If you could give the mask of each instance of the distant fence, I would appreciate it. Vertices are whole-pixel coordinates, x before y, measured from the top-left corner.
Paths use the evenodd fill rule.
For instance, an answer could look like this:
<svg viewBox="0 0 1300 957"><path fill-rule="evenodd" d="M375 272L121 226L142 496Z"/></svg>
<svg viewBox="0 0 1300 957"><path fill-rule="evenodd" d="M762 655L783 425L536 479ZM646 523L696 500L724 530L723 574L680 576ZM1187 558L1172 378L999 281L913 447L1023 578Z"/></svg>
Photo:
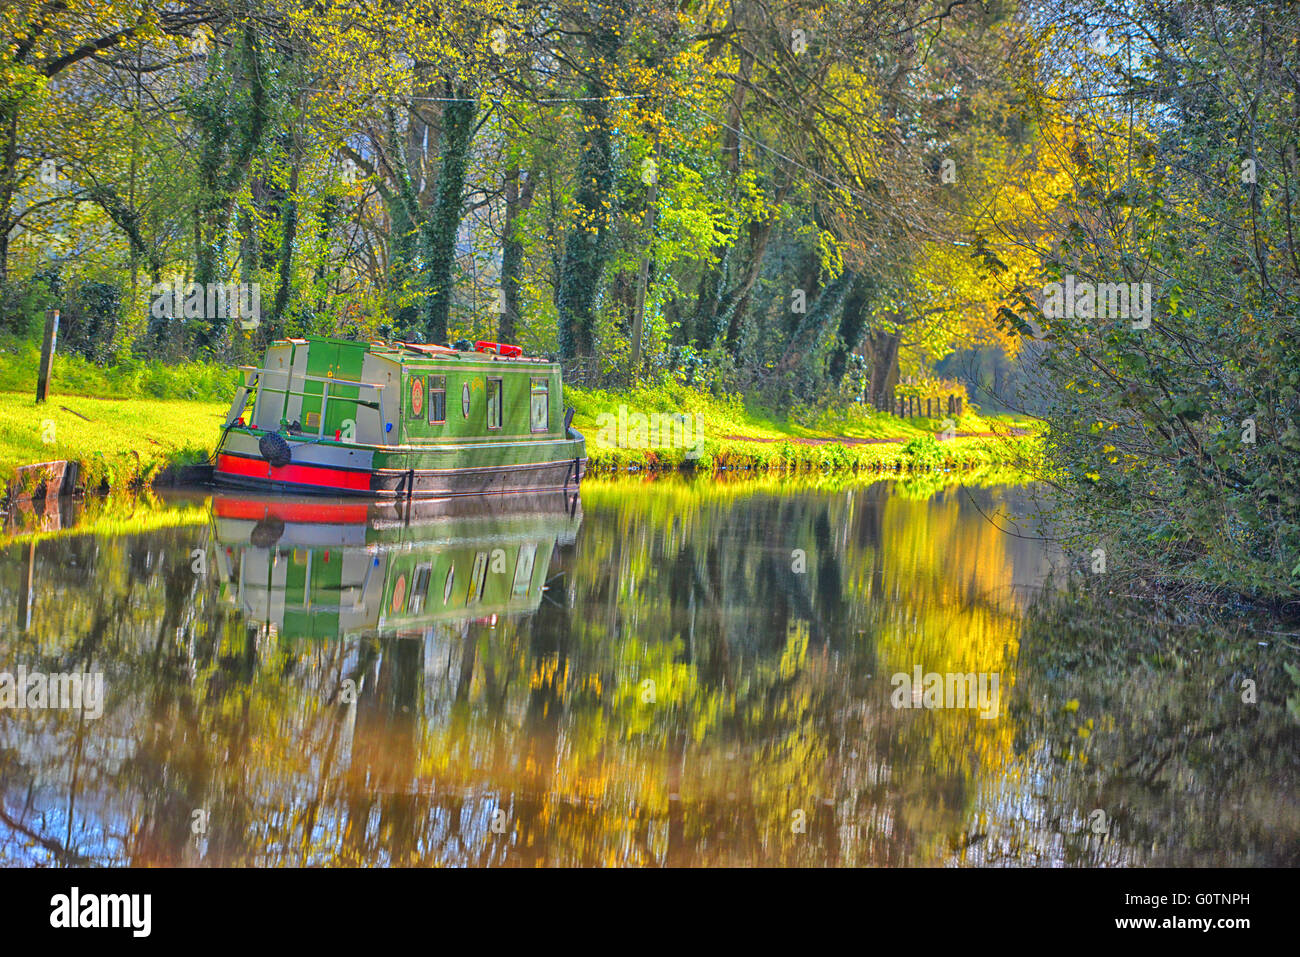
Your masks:
<svg viewBox="0 0 1300 957"><path fill-rule="evenodd" d="M937 418L945 416L955 417L963 414L964 404L964 395L950 393L946 395L935 396L897 395L892 399L889 411L900 417L918 417Z"/></svg>
<svg viewBox="0 0 1300 957"><path fill-rule="evenodd" d="M903 418L920 417L930 418L959 417L964 413L967 400L966 388L960 382L936 381L918 383L906 382L899 384L884 397L870 403L877 409Z"/></svg>

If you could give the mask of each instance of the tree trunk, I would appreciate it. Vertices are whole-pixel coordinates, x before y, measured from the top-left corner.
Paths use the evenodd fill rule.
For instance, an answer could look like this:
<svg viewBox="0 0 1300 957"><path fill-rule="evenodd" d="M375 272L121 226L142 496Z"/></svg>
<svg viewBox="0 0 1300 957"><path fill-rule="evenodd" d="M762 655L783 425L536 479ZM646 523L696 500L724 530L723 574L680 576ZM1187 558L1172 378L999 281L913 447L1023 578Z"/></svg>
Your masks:
<svg viewBox="0 0 1300 957"><path fill-rule="evenodd" d="M838 384L846 372L849 355L855 351L862 341L865 329L872 283L865 275L859 275L848 292L839 327L839 340L832 354L828 367L828 374L833 384Z"/></svg>
<svg viewBox="0 0 1300 957"><path fill-rule="evenodd" d="M871 365L870 382L870 399L875 408L887 408L893 411L893 395L900 376L898 357L900 338L898 334L876 331L867 336L866 343Z"/></svg>
<svg viewBox="0 0 1300 957"><path fill-rule="evenodd" d="M595 307L608 255L607 235L611 210L615 201L613 161L607 106L601 98L607 94L603 83L593 79L586 86L587 101L582 103L584 134L578 161L575 201L575 224L566 237L556 297L561 355L565 358L585 357L594 354Z"/></svg>
<svg viewBox="0 0 1300 957"><path fill-rule="evenodd" d="M518 218L531 204L537 177L530 172L521 188L520 179L522 171L517 168L511 171L506 181L506 214L502 247L501 290L503 308L499 320L498 341L511 343L515 340L519 315L519 304L523 262L524 244L518 237Z"/></svg>
<svg viewBox="0 0 1300 957"><path fill-rule="evenodd" d="M657 208L657 178L648 186L647 197L647 207L643 216L642 231L646 238L646 249L640 264L635 291L631 327L631 350L628 374L628 383L634 385L640 373L642 354L643 325L646 296L649 282Z"/></svg>
<svg viewBox="0 0 1300 957"><path fill-rule="evenodd" d="M293 250L298 222L297 194L299 183L301 157L295 154L291 171L288 191L283 212L283 232L278 267L278 282L271 313L271 328L267 334L278 339L284 323L284 313L287 307L291 292Z"/></svg>
<svg viewBox="0 0 1300 957"><path fill-rule="evenodd" d="M17 131L18 109L16 104L6 104L0 111L0 125L3 129L4 142L0 155L0 286L7 282L9 235L15 223L12 207L13 199L17 186Z"/></svg>
<svg viewBox="0 0 1300 957"><path fill-rule="evenodd" d="M264 62L256 32L250 24L240 41L240 81L248 85L249 103L246 113L232 117L226 101L227 93L210 89L202 92L190 103L189 112L200 134L199 176L200 188L196 203L198 217L195 280L201 286L224 279L227 227L234 208L236 194L247 176L251 162L259 147L270 116L267 81L271 71L269 63ZM215 351L222 343L228 330L227 317L209 316L198 337L200 346Z"/></svg>
<svg viewBox="0 0 1300 957"><path fill-rule="evenodd" d="M420 234L423 256L428 272L422 316L426 340L435 343L447 342L454 281L457 235L461 219L464 188L478 102L470 98L470 89L456 86L449 81L443 86L454 100L444 105L440 142L440 166L433 204L421 224Z"/></svg>
<svg viewBox="0 0 1300 957"><path fill-rule="evenodd" d="M847 269L826 287L812 304L795 331L786 352L778 366L778 371L788 371L799 368L800 372L795 388L800 395L812 395L824 380L825 369L813 367L813 359L818 351L818 346L829 325L840 312L846 293L857 278L854 272Z"/></svg>

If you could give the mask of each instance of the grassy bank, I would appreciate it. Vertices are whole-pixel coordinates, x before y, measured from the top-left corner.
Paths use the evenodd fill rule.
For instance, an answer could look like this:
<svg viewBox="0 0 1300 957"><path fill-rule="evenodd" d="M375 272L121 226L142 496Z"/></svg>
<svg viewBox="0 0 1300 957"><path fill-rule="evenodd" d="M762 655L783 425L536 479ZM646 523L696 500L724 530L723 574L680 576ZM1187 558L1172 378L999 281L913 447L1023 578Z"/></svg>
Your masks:
<svg viewBox="0 0 1300 957"><path fill-rule="evenodd" d="M54 460L66 460L80 462L82 483L89 489L106 484L111 488L148 483L165 467L205 460L214 444L230 403L188 400L106 399L52 394L47 402L37 406L31 393L0 393L0 474L9 482L18 466Z"/></svg>
<svg viewBox="0 0 1300 957"><path fill-rule="evenodd" d="M672 470L811 473L963 471L1020 468L1037 455L1038 437L1011 435L1029 423L968 411L950 424L958 436L942 442L934 437L946 427L944 419L902 419L867 408L778 415L734 397L720 398L676 385L616 392L565 388L565 402L575 409L574 426L585 435L592 471L599 473ZM204 363L169 366L150 362L104 369L74 357L56 357L49 401L39 407L34 401L37 356L30 343L0 343L0 478L11 483L17 467L56 459L80 462L82 483L88 488L145 485L167 467L203 461L210 455L238 380L233 371ZM687 444L662 435L653 444L617 434L621 406L625 422L633 414L686 414L693 428Z"/></svg>
<svg viewBox="0 0 1300 957"><path fill-rule="evenodd" d="M195 362L169 365L156 361L124 361L106 369L75 355L59 354L54 360L47 402L37 406L34 400L40 345L31 341L0 339L0 484L11 484L18 466L63 459L80 463L80 482L88 488L119 488L149 484L166 467L203 461L209 455L240 378L237 371L225 365Z"/></svg>
<svg viewBox="0 0 1300 957"><path fill-rule="evenodd" d="M901 418L866 407L780 416L735 397L717 398L678 385L616 393L565 387L565 400L575 409L574 426L585 436L592 471L675 470L686 466L701 470L746 470L796 472L887 471L916 472L941 469L1027 468L1037 457L1040 439L1032 422L1004 416L986 417L973 410L952 418ZM634 415L687 415L692 426L685 443L660 435L658 443L642 443L627 426L619 427ZM956 436L941 440L935 436L950 427Z"/></svg>

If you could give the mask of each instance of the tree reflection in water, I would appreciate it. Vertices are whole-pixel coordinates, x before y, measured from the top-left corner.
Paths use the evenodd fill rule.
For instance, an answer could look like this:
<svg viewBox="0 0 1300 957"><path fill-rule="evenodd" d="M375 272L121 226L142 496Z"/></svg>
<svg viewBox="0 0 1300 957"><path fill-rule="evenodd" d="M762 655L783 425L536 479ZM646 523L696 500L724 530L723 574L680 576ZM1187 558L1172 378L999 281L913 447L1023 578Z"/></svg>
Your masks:
<svg viewBox="0 0 1300 957"><path fill-rule="evenodd" d="M1227 664L1182 645L1179 682L1162 682L1161 663L1127 661L1145 623L1081 609L1073 631L1043 609L1025 616L1051 564L1039 541L1007 535L985 516L1015 504L1015 488L927 490L884 484L854 487L618 481L584 485L582 500L503 500L420 508L216 497L206 508L177 504L148 531L120 531L115 525L7 545L0 558L5 608L17 609L32 577L31 627L11 612L0 629L0 670L103 671L108 700L98 721L59 711L0 711L0 859L7 863L330 865L749 864L812 865L1294 862L1296 843L1294 727L1276 707L1230 708L1232 669L1270 667L1238 655ZM925 672L998 673L1004 706L993 720L968 709L894 709L890 676L920 666ZM1203 719L1184 741L1178 722L1199 704ZM1093 834L1088 816L1104 807L1109 831Z"/></svg>

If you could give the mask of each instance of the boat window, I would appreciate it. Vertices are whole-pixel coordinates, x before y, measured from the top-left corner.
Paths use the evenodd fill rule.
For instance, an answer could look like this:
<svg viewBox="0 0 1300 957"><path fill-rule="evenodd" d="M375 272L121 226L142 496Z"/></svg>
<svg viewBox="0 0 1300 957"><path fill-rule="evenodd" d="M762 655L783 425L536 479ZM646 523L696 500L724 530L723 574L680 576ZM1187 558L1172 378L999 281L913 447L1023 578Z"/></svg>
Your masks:
<svg viewBox="0 0 1300 957"><path fill-rule="evenodd" d="M429 424L435 424L446 423L446 377L441 375L429 375L428 380L428 394Z"/></svg>
<svg viewBox="0 0 1300 957"><path fill-rule="evenodd" d="M488 553L484 551L476 554L471 574L467 599L467 604L475 604L482 600L484 591L487 569Z"/></svg>
<svg viewBox="0 0 1300 957"><path fill-rule="evenodd" d="M520 546L512 588L512 596L517 597L526 596L530 587L535 563L536 550L537 546L531 543L527 543Z"/></svg>
<svg viewBox="0 0 1300 957"><path fill-rule="evenodd" d="M502 380L498 378L489 378L487 382L487 426L489 430L500 430L502 421Z"/></svg>
<svg viewBox="0 0 1300 957"><path fill-rule="evenodd" d="M549 429L549 382L545 379L533 379L531 383L531 432L543 432Z"/></svg>
<svg viewBox="0 0 1300 957"><path fill-rule="evenodd" d="M423 609L428 589L432 571L432 565L425 564L417 567L414 573L409 602L408 611L411 615L419 614Z"/></svg>
<svg viewBox="0 0 1300 957"><path fill-rule="evenodd" d="M462 395L462 410L463 416L467 418L469 416L471 401L471 390L470 385L467 381L463 386Z"/></svg>

